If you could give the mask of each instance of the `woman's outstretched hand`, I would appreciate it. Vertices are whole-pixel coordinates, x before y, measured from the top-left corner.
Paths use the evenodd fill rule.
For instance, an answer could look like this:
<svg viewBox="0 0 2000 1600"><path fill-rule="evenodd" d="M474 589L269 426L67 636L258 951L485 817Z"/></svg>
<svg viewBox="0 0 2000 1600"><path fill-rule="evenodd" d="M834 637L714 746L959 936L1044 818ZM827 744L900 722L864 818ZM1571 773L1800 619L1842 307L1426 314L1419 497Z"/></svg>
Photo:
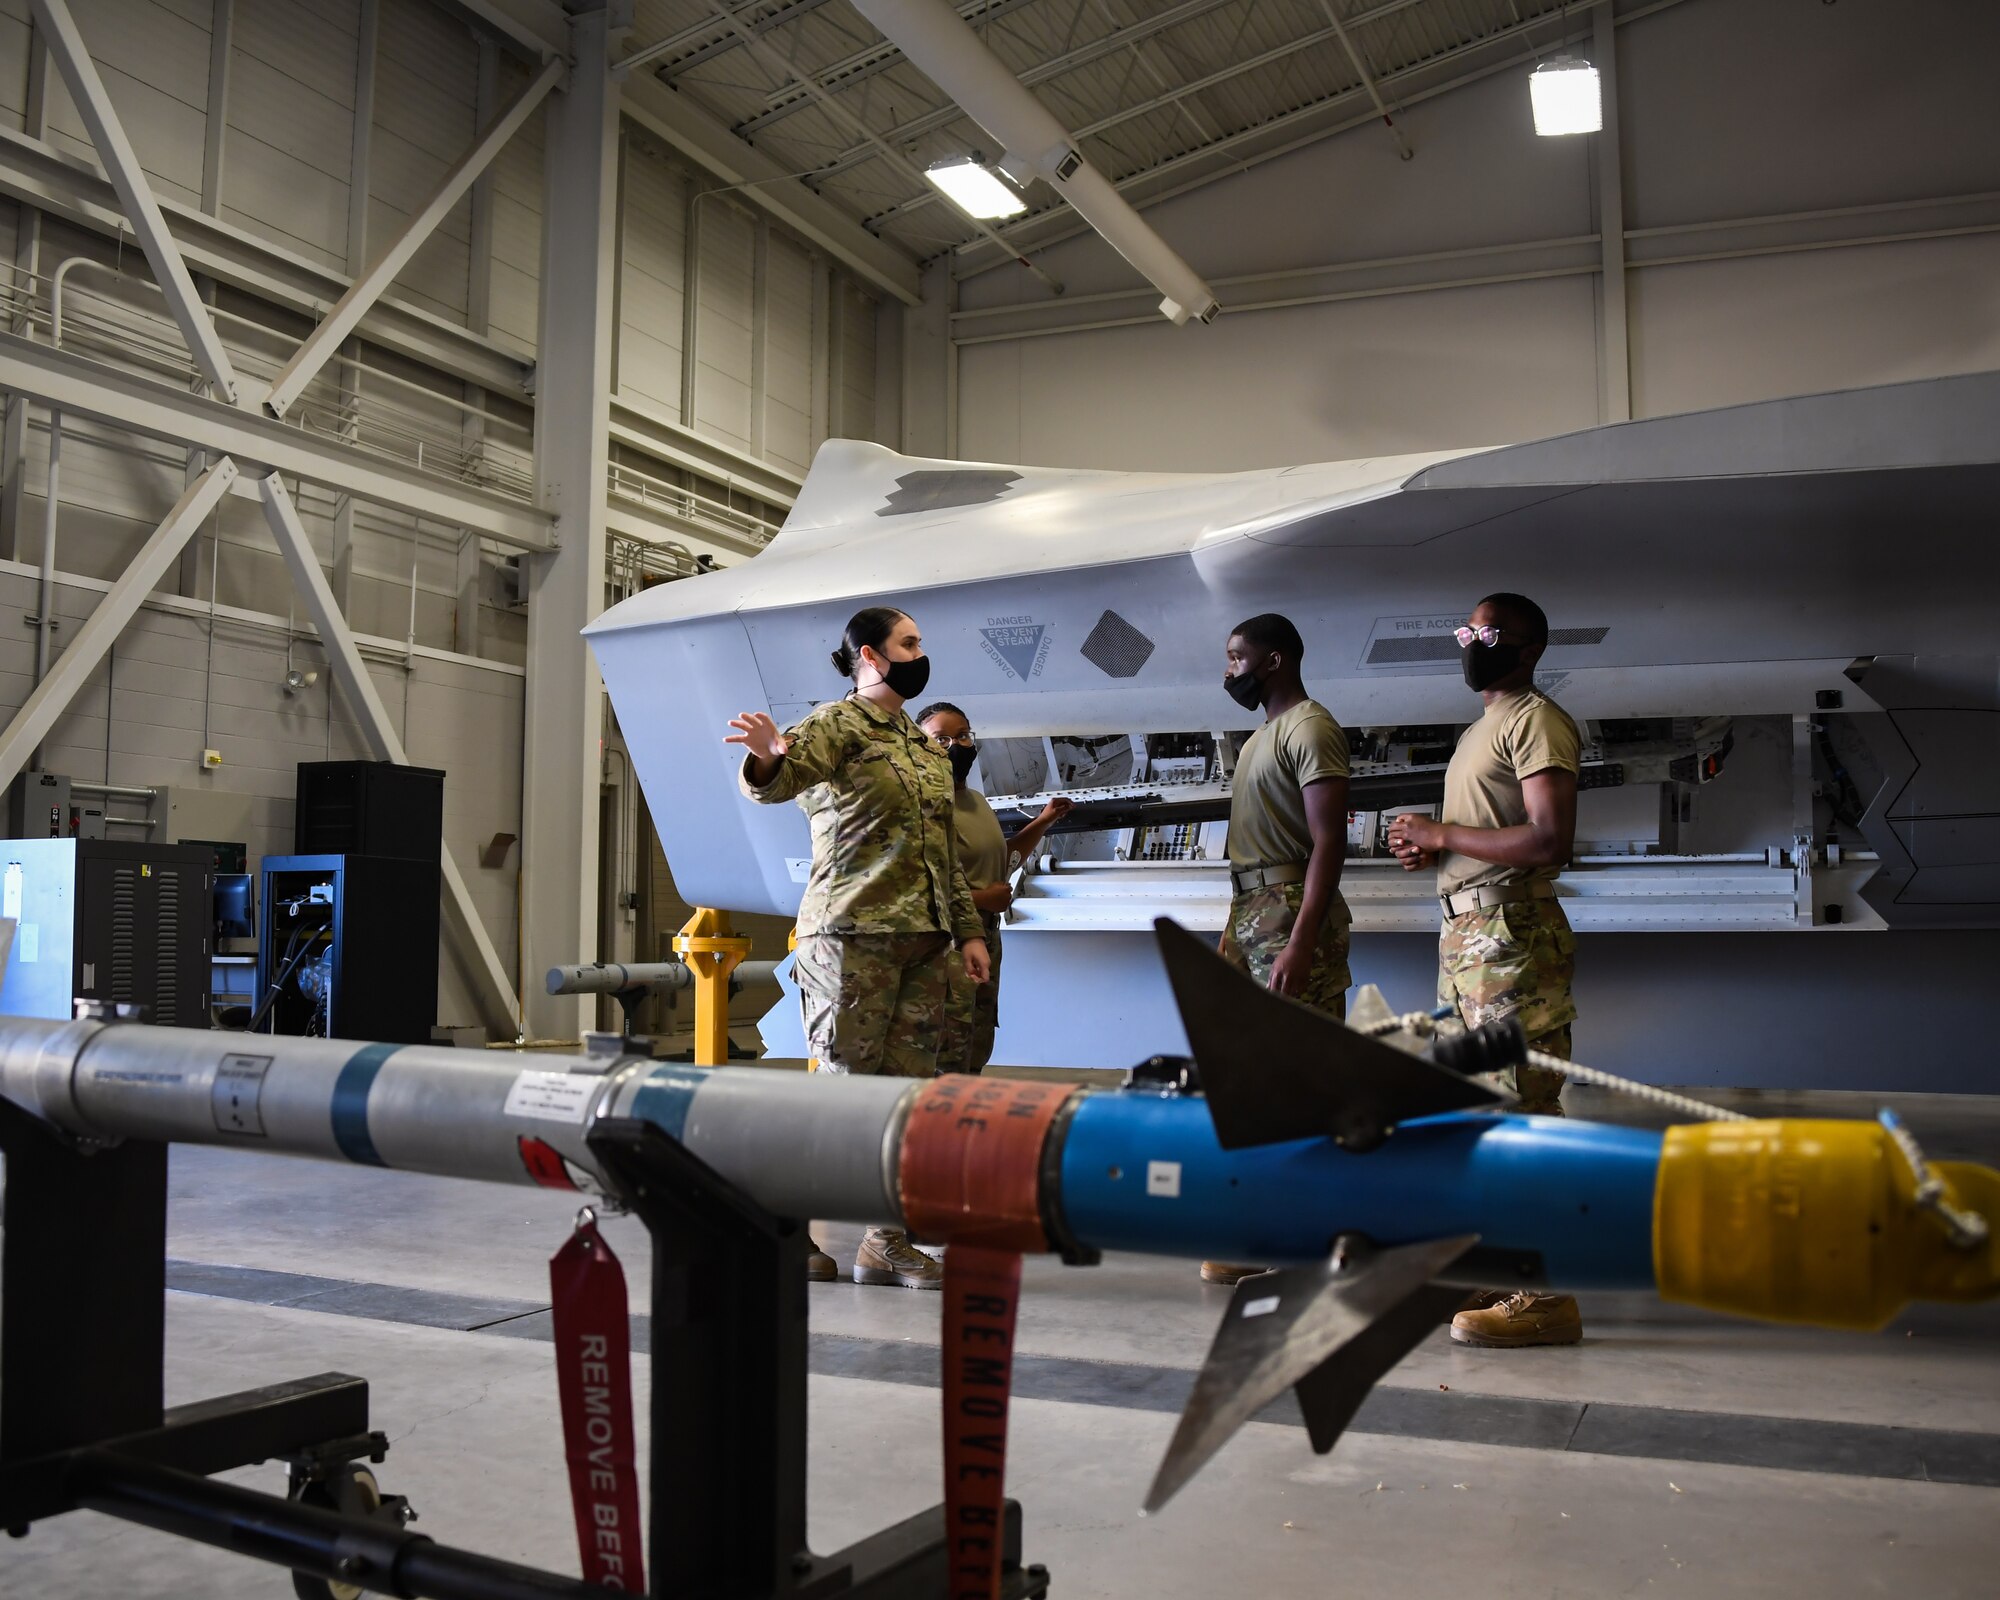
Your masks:
<svg viewBox="0 0 2000 1600"><path fill-rule="evenodd" d="M785 756L790 743L778 729L772 717L765 713L749 712L730 719L729 726L739 731L725 737L725 743L744 745L751 755L761 762L774 762Z"/></svg>

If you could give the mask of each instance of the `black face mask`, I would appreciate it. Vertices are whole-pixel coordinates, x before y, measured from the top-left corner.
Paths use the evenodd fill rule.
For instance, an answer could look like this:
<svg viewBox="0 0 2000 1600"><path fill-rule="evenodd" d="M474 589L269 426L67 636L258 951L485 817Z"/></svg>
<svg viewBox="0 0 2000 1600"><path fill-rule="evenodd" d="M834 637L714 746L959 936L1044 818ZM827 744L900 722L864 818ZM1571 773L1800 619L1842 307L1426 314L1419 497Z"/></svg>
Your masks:
<svg viewBox="0 0 2000 1600"><path fill-rule="evenodd" d="M973 745L954 744L946 751L952 767L955 784L965 783L978 755L978 747Z"/></svg>
<svg viewBox="0 0 2000 1600"><path fill-rule="evenodd" d="M880 681L896 694L907 701L922 694L929 681L930 663L927 655L908 660L888 662Z"/></svg>
<svg viewBox="0 0 2000 1600"><path fill-rule="evenodd" d="M1462 664L1464 680L1471 689L1482 692L1515 671L1521 663L1522 648L1517 644L1502 642L1490 646L1476 641L1462 650Z"/></svg>
<svg viewBox="0 0 2000 1600"><path fill-rule="evenodd" d="M1223 688L1239 706L1246 710L1256 710L1261 704L1264 697L1265 687L1253 670L1233 675L1226 675L1223 681Z"/></svg>

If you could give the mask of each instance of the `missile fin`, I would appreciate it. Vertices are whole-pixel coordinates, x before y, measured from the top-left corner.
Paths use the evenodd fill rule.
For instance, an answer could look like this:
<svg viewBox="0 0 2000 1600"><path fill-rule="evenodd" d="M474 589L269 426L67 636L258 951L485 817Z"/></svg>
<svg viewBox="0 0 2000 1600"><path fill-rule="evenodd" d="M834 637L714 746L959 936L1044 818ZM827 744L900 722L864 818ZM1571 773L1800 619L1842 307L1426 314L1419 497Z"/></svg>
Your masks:
<svg viewBox="0 0 2000 1600"><path fill-rule="evenodd" d="M1349 1149L1370 1149L1399 1122L1429 1115L1507 1103L1504 1093L1432 1061L1395 1049L1303 1004L1273 993L1221 958L1208 944L1166 917L1155 921L1156 936L1219 1140L1225 1150L1328 1135Z"/></svg>
<svg viewBox="0 0 2000 1600"><path fill-rule="evenodd" d="M1356 1256L1340 1249L1327 1261L1260 1275L1240 1281L1145 1501L1145 1510L1154 1512L1183 1487L1236 1431L1288 1388L1296 1386L1315 1451L1329 1450L1375 1383L1466 1295L1464 1288L1443 1288L1430 1281L1477 1243L1477 1235L1461 1235Z"/></svg>

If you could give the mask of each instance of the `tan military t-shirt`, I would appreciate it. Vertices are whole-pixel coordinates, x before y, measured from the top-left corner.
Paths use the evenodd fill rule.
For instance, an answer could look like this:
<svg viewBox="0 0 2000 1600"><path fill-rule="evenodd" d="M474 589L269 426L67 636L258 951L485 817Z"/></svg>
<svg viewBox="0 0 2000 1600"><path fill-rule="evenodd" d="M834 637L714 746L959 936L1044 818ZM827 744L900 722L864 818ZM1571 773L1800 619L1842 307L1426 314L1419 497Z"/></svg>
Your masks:
<svg viewBox="0 0 2000 1600"><path fill-rule="evenodd" d="M1525 779L1550 769L1578 773L1580 742L1576 724L1557 704L1529 687L1495 699L1459 739L1446 774L1443 822L1483 828L1519 827L1528 821L1521 785ZM1438 863L1438 893L1444 896L1471 887L1557 877L1560 867L1532 869L1499 865L1445 851Z"/></svg>
<svg viewBox="0 0 2000 1600"><path fill-rule="evenodd" d="M1000 821L982 793L966 785L955 789L953 801L957 856L970 888L975 891L987 888L1007 877L1009 869L1008 842Z"/></svg>
<svg viewBox="0 0 2000 1600"><path fill-rule="evenodd" d="M1349 776L1349 749L1345 733L1324 706L1308 699L1260 725L1253 733L1238 758L1232 780L1227 846L1231 866L1238 869L1306 863L1313 848L1302 789L1312 782Z"/></svg>

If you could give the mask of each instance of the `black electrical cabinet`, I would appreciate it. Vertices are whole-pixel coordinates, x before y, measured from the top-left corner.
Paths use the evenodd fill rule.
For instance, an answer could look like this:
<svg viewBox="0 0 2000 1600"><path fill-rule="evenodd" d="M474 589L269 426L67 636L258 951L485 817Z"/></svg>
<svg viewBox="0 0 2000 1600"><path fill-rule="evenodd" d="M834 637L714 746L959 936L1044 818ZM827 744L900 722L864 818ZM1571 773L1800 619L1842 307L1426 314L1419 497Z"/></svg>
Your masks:
<svg viewBox="0 0 2000 1600"><path fill-rule="evenodd" d="M76 843L73 996L140 1006L142 1020L159 1026L210 1027L212 876L210 851L201 846L78 839Z"/></svg>
<svg viewBox="0 0 2000 1600"><path fill-rule="evenodd" d="M260 867L257 981L258 1031L394 1043L428 1043L437 1013L440 903L440 875L436 863L348 854L265 855Z"/></svg>
<svg viewBox="0 0 2000 1600"><path fill-rule="evenodd" d="M427 862L436 868L441 858L444 771L381 761L302 762L298 765L294 847L298 854L364 856Z"/></svg>

